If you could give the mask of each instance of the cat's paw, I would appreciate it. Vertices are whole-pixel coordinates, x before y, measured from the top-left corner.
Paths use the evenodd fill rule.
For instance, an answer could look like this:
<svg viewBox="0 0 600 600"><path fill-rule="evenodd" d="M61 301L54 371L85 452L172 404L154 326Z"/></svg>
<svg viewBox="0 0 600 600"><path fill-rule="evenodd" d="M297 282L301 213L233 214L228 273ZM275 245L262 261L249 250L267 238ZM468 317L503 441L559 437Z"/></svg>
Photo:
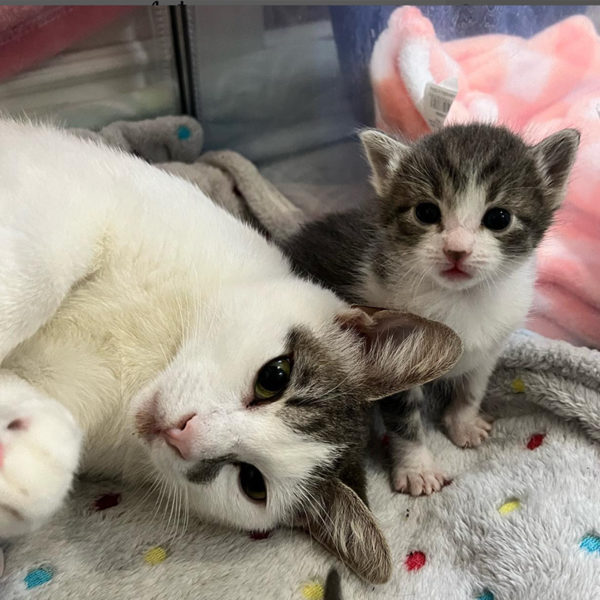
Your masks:
<svg viewBox="0 0 600 600"><path fill-rule="evenodd" d="M393 486L396 491L414 496L429 495L441 489L444 485L446 478L443 472L436 467L434 459L429 449L422 445L413 447L409 446L400 451L398 455L394 457L394 463L392 471Z"/></svg>
<svg viewBox="0 0 600 600"><path fill-rule="evenodd" d="M444 485L446 478L443 472L435 470L412 470L400 468L395 468L393 475L394 488L397 492L402 493L409 494L413 496L430 495L435 492L440 490Z"/></svg>
<svg viewBox="0 0 600 600"><path fill-rule="evenodd" d="M465 413L449 413L444 416L443 423L447 433L452 442L459 447L464 448L473 448L477 447L488 438L493 425L478 414L473 415Z"/></svg>
<svg viewBox="0 0 600 600"><path fill-rule="evenodd" d="M16 377L1 377L0 382L0 538L18 535L34 530L41 525L59 508L70 488L78 462L82 435L71 414L59 403L47 397Z"/></svg>

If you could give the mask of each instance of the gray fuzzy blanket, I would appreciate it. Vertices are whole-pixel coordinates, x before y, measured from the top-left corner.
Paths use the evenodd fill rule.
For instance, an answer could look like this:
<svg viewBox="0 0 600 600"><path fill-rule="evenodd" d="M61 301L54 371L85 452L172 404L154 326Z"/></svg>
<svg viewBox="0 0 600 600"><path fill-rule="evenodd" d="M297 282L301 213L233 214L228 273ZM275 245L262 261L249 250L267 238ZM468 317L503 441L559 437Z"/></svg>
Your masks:
<svg viewBox="0 0 600 600"><path fill-rule="evenodd" d="M389 584L373 587L362 582L322 548L300 533L279 529L264 537L194 522L183 532L146 490L124 488L119 482L80 481L66 506L47 527L6 547L4 576L0 580L0 599L95 600L155 599L260 600L420 599L427 600L594 600L600 597L600 352L545 339L527 332L516 332L504 352L489 385L486 410L496 418L492 437L478 450L458 450L435 428L428 433L433 450L453 482L432 497L413 498L393 493L378 459L369 466L369 500L390 542L396 568ZM271 214L272 223L293 227L302 214L288 219L286 210L298 211L242 157L230 152L201 155L202 139L198 124L185 118L174 117L152 122L114 126L111 132L118 137L106 140L192 180L237 215L266 224L255 202L266 212L273 197L282 209ZM182 154L182 144L195 139L193 152ZM158 154L146 153L145 139ZM191 131L178 138L182 124Z"/></svg>

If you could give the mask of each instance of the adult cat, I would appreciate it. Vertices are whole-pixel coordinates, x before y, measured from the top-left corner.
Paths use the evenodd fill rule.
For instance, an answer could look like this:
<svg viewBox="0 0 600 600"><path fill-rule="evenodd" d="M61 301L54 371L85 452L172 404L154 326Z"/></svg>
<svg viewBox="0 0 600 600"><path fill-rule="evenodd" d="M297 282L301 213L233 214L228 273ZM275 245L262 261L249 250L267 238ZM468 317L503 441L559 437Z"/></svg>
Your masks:
<svg viewBox="0 0 600 600"><path fill-rule="evenodd" d="M392 568L388 548L366 504L361 458L368 430L368 402L439 376L453 366L462 351L459 338L443 325L392 311L368 311L352 308L321 287L294 276L280 250L215 205L193 185L163 173L140 160L48 127L1 121L0 126L0 504L0 537L24 533L42 524L61 506L77 467L92 474L161 482L185 500L186 509L205 518L245 529L268 529L280 524L304 527L369 582L385 582Z"/></svg>

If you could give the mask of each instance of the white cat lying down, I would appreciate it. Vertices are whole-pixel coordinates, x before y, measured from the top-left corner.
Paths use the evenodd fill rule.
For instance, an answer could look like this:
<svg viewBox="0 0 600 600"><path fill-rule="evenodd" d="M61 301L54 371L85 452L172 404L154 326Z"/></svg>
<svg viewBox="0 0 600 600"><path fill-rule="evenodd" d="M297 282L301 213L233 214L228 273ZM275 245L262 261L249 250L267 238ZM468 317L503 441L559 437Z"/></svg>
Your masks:
<svg viewBox="0 0 600 600"><path fill-rule="evenodd" d="M214 205L193 185L170 176L133 157L83 141L52 128L0 121L0 524L0 538L25 533L39 526L60 507L78 467L90 473L167 484L184 503L184 509L204 518L247 529L268 529L277 525L300 526L341 557L357 574L375 583L388 579L392 565L385 541L366 505L362 459L368 429L368 402L439 376L454 364L461 353L460 340L445 326L400 313L351 308L325 289L294 276L279 249Z"/></svg>

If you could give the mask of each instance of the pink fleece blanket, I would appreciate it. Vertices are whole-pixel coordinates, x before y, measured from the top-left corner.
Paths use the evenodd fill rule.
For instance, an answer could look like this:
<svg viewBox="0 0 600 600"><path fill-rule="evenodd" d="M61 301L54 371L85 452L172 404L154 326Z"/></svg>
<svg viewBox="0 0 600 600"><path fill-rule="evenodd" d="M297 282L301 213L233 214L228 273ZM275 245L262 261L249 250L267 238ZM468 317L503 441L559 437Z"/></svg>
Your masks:
<svg viewBox="0 0 600 600"><path fill-rule="evenodd" d="M600 39L591 21L583 16L574 16L552 26L529 39L512 36L491 34L443 43L438 40L431 22L415 7L404 6L395 10L375 45L370 66L378 128L413 139L429 132L425 90L428 83L440 84L452 78L458 81L458 92L446 118L445 124L481 120L506 125L533 143L552 132L568 127L578 128L583 136L565 202L557 216L557 222L540 248L536 299L528 327L548 337L567 340L574 344L600 347Z"/></svg>

